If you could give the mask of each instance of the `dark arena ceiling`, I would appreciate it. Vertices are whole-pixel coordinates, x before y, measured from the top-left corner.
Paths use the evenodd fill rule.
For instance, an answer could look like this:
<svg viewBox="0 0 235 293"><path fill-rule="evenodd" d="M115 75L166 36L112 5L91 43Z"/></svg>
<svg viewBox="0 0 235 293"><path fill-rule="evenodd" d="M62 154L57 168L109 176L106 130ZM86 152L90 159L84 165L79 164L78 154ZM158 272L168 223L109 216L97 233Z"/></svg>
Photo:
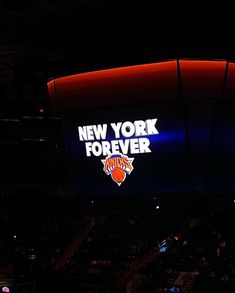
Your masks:
<svg viewBox="0 0 235 293"><path fill-rule="evenodd" d="M0 142L0 183L2 187L53 186L68 186L61 117L51 112L46 83L51 78L76 73L122 66L155 62L163 60L182 58L219 59L235 61L234 30L235 25L235 0L220 0L216 1L208 0L187 1L169 0L160 1L132 0L0 0L0 127L1 131Z"/></svg>

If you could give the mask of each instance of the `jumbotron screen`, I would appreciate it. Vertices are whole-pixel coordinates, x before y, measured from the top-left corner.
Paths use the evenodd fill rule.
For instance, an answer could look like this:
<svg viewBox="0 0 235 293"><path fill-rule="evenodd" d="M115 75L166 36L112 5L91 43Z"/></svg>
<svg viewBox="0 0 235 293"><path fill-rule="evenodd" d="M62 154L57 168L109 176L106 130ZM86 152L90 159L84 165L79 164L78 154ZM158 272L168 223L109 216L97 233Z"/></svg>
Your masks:
<svg viewBox="0 0 235 293"><path fill-rule="evenodd" d="M235 184L233 179L235 174L235 119L233 114L235 109L233 102L220 101L219 106L216 101L196 100L186 101L182 100L117 107L111 107L79 111L65 115L64 120L65 140L72 186L79 192L86 194L141 194L161 192L196 191L230 191L235 190Z"/></svg>

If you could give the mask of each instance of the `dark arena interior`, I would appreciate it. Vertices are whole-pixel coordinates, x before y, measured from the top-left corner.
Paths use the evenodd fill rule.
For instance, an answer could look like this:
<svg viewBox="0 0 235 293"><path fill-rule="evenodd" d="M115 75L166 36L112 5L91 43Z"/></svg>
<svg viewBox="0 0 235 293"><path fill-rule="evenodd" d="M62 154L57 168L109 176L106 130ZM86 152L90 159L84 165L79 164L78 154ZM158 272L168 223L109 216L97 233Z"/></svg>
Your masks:
<svg viewBox="0 0 235 293"><path fill-rule="evenodd" d="M0 246L0 292L15 293L164 293L235 293L235 47L234 42L235 0L151 1L139 0L0 0Z"/></svg>

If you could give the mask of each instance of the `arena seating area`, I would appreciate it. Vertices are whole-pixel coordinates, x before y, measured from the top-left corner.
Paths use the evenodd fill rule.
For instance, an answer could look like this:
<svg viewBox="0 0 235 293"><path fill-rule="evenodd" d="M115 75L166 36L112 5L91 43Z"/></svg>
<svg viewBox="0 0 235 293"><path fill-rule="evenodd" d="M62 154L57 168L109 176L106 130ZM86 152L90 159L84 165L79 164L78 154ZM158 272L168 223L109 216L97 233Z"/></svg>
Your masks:
<svg viewBox="0 0 235 293"><path fill-rule="evenodd" d="M213 289L213 292L233 292L235 282L235 238L231 225L234 221L234 205L232 197L227 197L222 200L218 195L214 196L213 206L210 204L212 197L206 195L200 200L192 195L183 195L181 200L177 199L171 195L164 195L134 198L138 205L133 205L131 197L120 199L114 197L106 198L106 205L104 205L105 198L81 198L73 197L69 199L53 194L49 197L30 196L21 192L20 206L18 194L1 198L1 225L2 229L1 246L1 271L35 281L39 287L48 284L48 290L61 289L55 286L55 282L62 284L66 290L78 289L88 293L91 287L98 292L107 292L113 288L118 291L125 292L126 288L135 284L137 292L191 292L195 293ZM17 214L18 221L14 221Z"/></svg>

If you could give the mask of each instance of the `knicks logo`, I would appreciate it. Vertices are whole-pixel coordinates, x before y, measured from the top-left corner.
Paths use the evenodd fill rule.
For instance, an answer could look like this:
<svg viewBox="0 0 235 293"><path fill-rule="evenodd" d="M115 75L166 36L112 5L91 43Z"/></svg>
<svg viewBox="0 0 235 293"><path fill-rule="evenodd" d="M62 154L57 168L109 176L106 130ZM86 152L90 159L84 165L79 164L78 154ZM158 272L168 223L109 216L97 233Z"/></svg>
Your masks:
<svg viewBox="0 0 235 293"><path fill-rule="evenodd" d="M133 168L132 161L133 163L134 158L127 158L129 157L122 154L113 154L111 155L106 157L106 159L102 160L101 160L104 166L103 170L107 175L111 175L111 178L120 186L122 182L126 179L126 173L129 174L132 172Z"/></svg>

